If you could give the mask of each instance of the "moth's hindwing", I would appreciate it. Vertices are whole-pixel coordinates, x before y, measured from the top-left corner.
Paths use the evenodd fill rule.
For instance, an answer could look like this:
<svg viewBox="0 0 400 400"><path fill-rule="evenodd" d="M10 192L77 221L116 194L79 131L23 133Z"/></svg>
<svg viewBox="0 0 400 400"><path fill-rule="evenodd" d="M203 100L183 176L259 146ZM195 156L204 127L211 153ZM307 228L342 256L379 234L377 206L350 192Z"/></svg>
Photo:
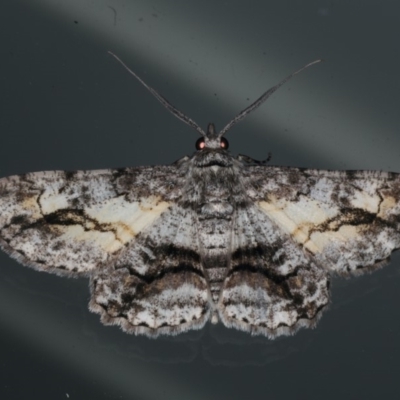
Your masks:
<svg viewBox="0 0 400 400"><path fill-rule="evenodd" d="M93 276L91 283L93 295L90 305L91 310L101 314L103 323L110 324L119 324L125 331L133 333L144 333L150 336L156 336L161 333L175 334L190 329L200 329L209 318L211 306L208 283L204 275L197 243L196 216L193 212L174 205L147 229L138 235L136 239L117 254L111 266L100 273Z"/></svg>
<svg viewBox="0 0 400 400"><path fill-rule="evenodd" d="M322 311L329 301L329 278L327 272L322 268L318 268L312 260L297 244L288 234L282 232L263 212L253 205L243 210L238 211L234 226L235 234L233 238L231 267L224 283L218 306L221 320L229 327L233 327L256 334L261 334L271 337L295 332L300 326L313 326L319 318Z"/></svg>

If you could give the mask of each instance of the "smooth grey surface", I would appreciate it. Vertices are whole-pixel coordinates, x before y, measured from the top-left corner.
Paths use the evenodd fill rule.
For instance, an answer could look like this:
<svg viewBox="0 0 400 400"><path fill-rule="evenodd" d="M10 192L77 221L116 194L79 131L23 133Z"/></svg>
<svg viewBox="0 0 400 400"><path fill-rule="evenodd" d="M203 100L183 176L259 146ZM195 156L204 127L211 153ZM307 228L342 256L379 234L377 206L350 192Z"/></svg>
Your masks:
<svg viewBox="0 0 400 400"><path fill-rule="evenodd" d="M16 0L2 4L1 64L0 176L40 170L67 169L88 169L168 163L193 152L196 133L170 115L106 53L111 50L168 99L204 127L211 120L220 128L265 90L301 66L319 57L327 61L302 73L277 92L260 110L233 128L228 135L232 152L263 159L272 151L272 164L337 169L380 169L400 172L399 59L398 45L400 4L393 1L251 1L162 1ZM333 279L331 306L315 330L301 330L296 336L272 341L216 326L176 337L153 340L127 335L117 328L101 326L98 316L88 312L88 280L68 280L31 270L0 253L0 396L1 400L33 398L48 399L161 399L361 399L394 398L400 394L397 365L400 355L400 257L396 254L391 264L375 274L349 280Z"/></svg>

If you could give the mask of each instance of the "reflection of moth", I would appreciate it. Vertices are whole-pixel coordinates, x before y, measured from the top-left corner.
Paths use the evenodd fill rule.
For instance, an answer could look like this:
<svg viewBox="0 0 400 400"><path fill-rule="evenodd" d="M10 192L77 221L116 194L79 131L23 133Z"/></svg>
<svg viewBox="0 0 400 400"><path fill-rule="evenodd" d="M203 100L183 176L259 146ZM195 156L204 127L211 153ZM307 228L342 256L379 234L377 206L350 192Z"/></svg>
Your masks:
<svg viewBox="0 0 400 400"><path fill-rule="evenodd" d="M201 134L192 157L184 157L171 165L107 170L69 172L55 171L31 173L0 179L0 243L3 249L22 263L37 269L67 276L89 276L91 284L90 310L101 314L103 323L120 325L127 332L152 336L177 333L200 328L210 319L214 322L221 320L226 326L272 337L293 332L299 327L313 325L329 301L329 273L354 274L379 267L400 244L400 176L394 173L359 171L323 171L269 166L245 156L233 157L227 150L229 144L223 136L229 128L258 106L296 72L271 89L229 123L220 133L211 123L205 133L196 123L176 109L129 70L167 109Z"/></svg>

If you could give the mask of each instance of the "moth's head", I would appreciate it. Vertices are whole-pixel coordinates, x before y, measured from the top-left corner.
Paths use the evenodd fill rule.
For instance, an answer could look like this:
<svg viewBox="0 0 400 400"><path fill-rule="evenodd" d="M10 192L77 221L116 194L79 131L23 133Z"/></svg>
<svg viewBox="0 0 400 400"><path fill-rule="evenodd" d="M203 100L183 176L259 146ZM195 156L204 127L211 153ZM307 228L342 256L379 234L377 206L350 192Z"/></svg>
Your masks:
<svg viewBox="0 0 400 400"><path fill-rule="evenodd" d="M221 133L217 133L215 129L215 125L213 123L209 123L208 125L206 134L204 135L196 141L196 148L198 151L207 150L227 150L229 146L229 142L223 137Z"/></svg>
<svg viewBox="0 0 400 400"><path fill-rule="evenodd" d="M207 132L198 139L196 143L196 151L193 157L193 162L195 166L200 168L209 167L232 167L232 157L227 150L229 146L228 142L221 133L216 132L214 124L210 123L207 128Z"/></svg>

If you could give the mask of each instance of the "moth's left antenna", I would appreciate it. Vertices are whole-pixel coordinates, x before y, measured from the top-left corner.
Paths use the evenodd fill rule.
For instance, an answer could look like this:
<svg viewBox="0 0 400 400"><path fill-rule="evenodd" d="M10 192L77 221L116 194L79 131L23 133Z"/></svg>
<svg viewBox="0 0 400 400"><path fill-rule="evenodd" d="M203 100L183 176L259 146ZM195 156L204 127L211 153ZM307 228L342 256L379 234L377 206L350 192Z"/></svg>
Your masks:
<svg viewBox="0 0 400 400"><path fill-rule="evenodd" d="M279 88L294 76L302 71L307 68L313 65L322 61L324 61L320 59L318 59L306 65L300 69L291 74L276 85L268 90L254 102L243 110L233 119L219 132L218 136L222 137L231 127L244 118L250 113L257 108L263 103Z"/></svg>
<svg viewBox="0 0 400 400"><path fill-rule="evenodd" d="M171 103L155 90L148 85L125 64L120 58L110 51L107 52L114 57L122 66L142 84L164 107L176 117L182 121L196 130L201 136L206 136L206 133L202 130L198 124L175 107Z"/></svg>

